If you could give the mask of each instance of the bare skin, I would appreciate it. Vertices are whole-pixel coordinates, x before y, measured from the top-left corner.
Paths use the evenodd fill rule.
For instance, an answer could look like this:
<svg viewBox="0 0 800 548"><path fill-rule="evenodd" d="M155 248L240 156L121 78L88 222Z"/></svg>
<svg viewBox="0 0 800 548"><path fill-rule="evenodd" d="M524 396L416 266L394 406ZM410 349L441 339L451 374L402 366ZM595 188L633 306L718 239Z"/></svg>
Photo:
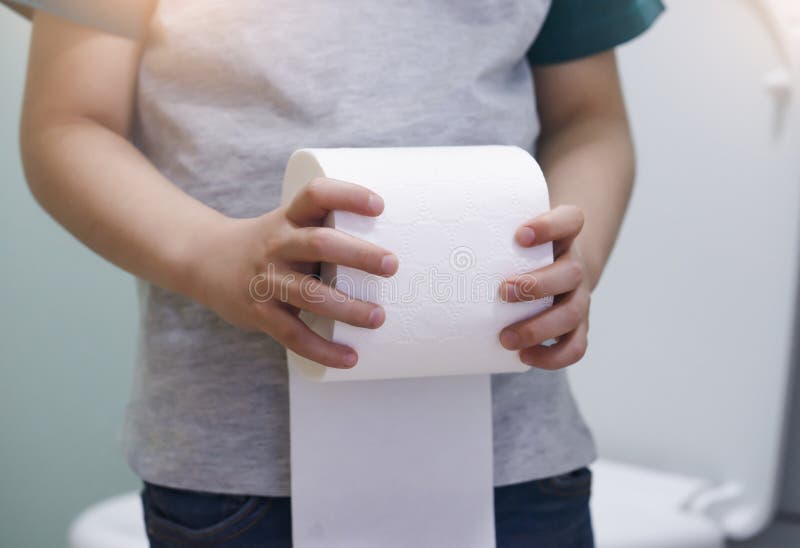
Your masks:
<svg viewBox="0 0 800 548"><path fill-rule="evenodd" d="M523 363L547 369L557 369L576 363L586 353L590 298L614 245L629 200L634 178L634 151L614 54L610 51L572 62L533 68L537 84L537 103L542 126L537 155L550 189L552 210L520 227L515 236L520 245L537 245L552 240L556 257L554 264L538 271L515 277L501 287L501 295L509 300L528 300L546 295L556 296L556 305L535 318L519 322L503 330L499 337L504 347L519 351ZM516 296L514 285L534 289ZM557 344L545 347L540 344L552 338L558 338Z"/></svg>
<svg viewBox="0 0 800 548"><path fill-rule="evenodd" d="M129 141L142 42L87 29L41 12L35 14L20 136L23 162L31 191L45 210L88 247L130 273L203 304L237 327L265 332L292 351L330 367L351 368L358 360L354 349L319 338L297 317L301 308L368 329L381 326L385 315L380 305L343 298L332 289L304 276L323 261L351 266L377 275L390 276L399 268L396 256L388 250L318 225L329 211L337 209L375 217L383 211L383 199L357 184L321 179L309 182L292 203L251 219L230 219L184 193L163 176ZM539 153L555 205L566 204L525 225L536 234L531 243L522 227L516 237L523 246L555 240L558 258L554 265L534 274L535 286L557 296L558 305L539 317L507 328L516 334L522 361L541 367L558 368L578 360L585 350L589 296L613 244L626 204L632 180L633 155L612 52L572 63L536 69L539 105L544 126ZM250 280L265 275L265 264L274 265L269 276L292 279L281 298L254 300L250 292ZM549 349L538 344L550 337L561 337L560 342ZM506 334L500 340L508 347Z"/></svg>

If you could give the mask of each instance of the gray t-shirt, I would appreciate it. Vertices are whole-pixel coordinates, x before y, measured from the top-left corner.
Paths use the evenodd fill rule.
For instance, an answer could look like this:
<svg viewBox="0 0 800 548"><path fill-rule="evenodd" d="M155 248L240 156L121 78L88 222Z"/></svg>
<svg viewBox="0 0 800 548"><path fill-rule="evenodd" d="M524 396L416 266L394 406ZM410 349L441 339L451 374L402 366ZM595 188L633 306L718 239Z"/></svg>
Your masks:
<svg viewBox="0 0 800 548"><path fill-rule="evenodd" d="M254 217L278 206L283 169L291 152L301 147L345 147L504 144L533 150L538 128L532 77L526 54L545 19L550 0L410 0L405 2L286 0L227 2L208 0L161 0L151 26L140 70L134 142L165 176L191 195L232 217ZM141 282L141 342L134 390L127 414L126 443L130 465L145 480L163 485L206 491L276 496L289 494L288 390L284 349L267 335L241 332L190 299ZM554 475L588 464L596 455L592 439L573 401L564 371L531 370L527 373L493 377L495 466L495 484L502 485Z"/></svg>

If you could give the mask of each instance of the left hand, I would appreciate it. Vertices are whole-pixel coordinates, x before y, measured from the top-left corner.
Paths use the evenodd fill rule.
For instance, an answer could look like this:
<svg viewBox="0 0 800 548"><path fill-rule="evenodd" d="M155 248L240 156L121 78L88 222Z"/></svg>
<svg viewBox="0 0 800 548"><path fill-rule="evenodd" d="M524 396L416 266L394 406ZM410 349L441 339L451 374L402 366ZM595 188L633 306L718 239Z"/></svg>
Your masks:
<svg viewBox="0 0 800 548"><path fill-rule="evenodd" d="M576 243L576 238L583 227L584 217L582 210L575 205L561 205L535 218L518 229L515 238L518 244L527 247L553 241L555 262L535 271L511 277L504 281L500 288L500 297L509 302L530 301L547 296L554 296L554 306L534 317L519 321L503 329L500 334L501 345L510 350L518 350L522 362L532 366L550 370L563 368L580 360L586 352L591 285L586 264ZM549 346L541 346L545 341L556 338L557 342Z"/></svg>

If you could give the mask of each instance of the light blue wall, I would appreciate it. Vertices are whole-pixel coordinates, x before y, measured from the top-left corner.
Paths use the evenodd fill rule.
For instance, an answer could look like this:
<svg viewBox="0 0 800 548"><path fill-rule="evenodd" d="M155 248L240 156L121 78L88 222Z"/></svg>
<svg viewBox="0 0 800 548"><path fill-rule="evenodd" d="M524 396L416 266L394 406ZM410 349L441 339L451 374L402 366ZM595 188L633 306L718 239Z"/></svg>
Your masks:
<svg viewBox="0 0 800 548"><path fill-rule="evenodd" d="M138 487L121 454L119 442L123 411L129 391L136 333L136 305L133 279L99 259L59 227L35 203L26 186L19 159L17 132L24 78L29 25L5 8L0 7L0 526L0 545L4 548L63 547L67 525L82 508L109 495Z"/></svg>

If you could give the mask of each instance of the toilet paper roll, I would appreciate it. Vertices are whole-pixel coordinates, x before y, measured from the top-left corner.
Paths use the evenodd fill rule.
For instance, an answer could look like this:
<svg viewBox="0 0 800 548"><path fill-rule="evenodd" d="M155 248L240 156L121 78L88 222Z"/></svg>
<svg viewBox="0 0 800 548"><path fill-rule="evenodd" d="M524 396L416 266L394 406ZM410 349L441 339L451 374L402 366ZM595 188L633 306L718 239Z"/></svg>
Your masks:
<svg viewBox="0 0 800 548"><path fill-rule="evenodd" d="M382 195L386 210L376 220L338 211L328 216L329 225L392 250L399 256L400 269L393 279L375 277L347 268L323 265L323 277L348 295L383 304L387 314L385 325L374 331L304 315L304 319L323 335L357 348L360 358L354 370L329 370L289 352L292 521L295 548L494 548L492 402L489 372L526 371L516 353L503 349L496 340L502 326L537 313L551 304L551 300L512 304L497 301L497 286L504 277L544 266L553 260L550 244L524 250L513 243L514 232L521 223L548 209L547 188L536 162L522 149L498 146L391 149L311 149L295 152L286 169L283 200L287 204L303 184L320 175L358 183ZM356 382L321 382L317 380L360 380Z"/></svg>
<svg viewBox="0 0 800 548"><path fill-rule="evenodd" d="M311 378L327 381L435 376L526 371L516 354L503 349L497 337L502 327L535 314L553 303L551 297L532 302L507 303L500 301L498 291L501 281L514 274L530 271L553 262L551 243L525 249L514 242L515 231L522 223L549 209L547 187L539 166L525 150L507 146L362 149L306 149L295 152L288 161L283 188L283 203L288 203L302 186L317 176L356 182L383 196L385 211L376 219L338 210L328 214L327 225L395 252L399 259L399 270L392 278L384 278L339 265L323 265L322 279L349 296L381 304L386 312L385 324L375 331L306 314L302 318L322 336L357 349L359 364L352 370L329 369L291 352L288 362Z"/></svg>

